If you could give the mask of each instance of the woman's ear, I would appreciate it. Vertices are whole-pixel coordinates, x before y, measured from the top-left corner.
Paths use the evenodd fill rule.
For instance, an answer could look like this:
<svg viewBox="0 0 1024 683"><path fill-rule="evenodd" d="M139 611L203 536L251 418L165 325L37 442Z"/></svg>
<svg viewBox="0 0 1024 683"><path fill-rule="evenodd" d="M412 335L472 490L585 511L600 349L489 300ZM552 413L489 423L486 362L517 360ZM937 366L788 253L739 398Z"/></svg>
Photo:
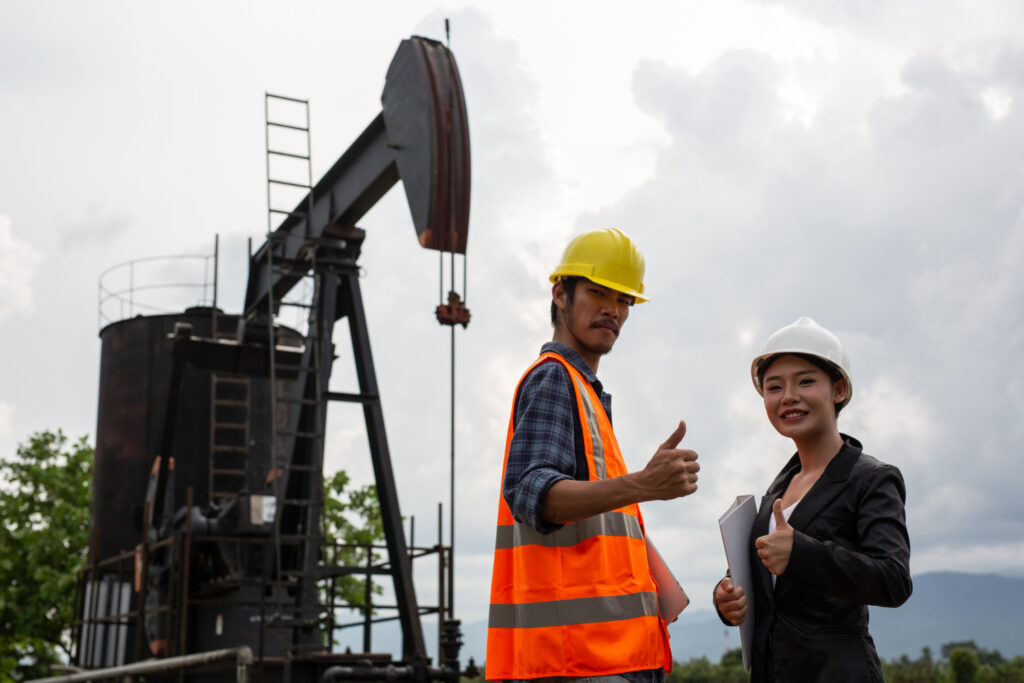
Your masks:
<svg viewBox="0 0 1024 683"><path fill-rule="evenodd" d="M833 383L833 403L837 404L841 403L847 398L849 386L846 378L841 378Z"/></svg>

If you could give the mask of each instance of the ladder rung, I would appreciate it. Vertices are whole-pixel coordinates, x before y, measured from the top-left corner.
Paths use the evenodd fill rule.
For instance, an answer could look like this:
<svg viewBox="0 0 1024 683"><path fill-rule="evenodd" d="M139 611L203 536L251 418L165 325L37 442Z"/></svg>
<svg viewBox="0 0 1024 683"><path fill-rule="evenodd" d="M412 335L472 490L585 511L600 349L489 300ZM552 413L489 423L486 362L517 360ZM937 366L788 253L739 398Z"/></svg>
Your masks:
<svg viewBox="0 0 1024 683"><path fill-rule="evenodd" d="M245 422L240 423L236 422L213 422L212 424L213 428L218 429L247 429L249 423Z"/></svg>
<svg viewBox="0 0 1024 683"><path fill-rule="evenodd" d="M292 364L292 362L280 362L275 362L274 366L288 370L302 370L306 366ZM294 347L296 354L305 352L305 345ZM302 337L303 342L307 342L310 341L310 337ZM315 368L317 364L313 364L311 367Z"/></svg>
<svg viewBox="0 0 1024 683"><path fill-rule="evenodd" d="M302 431L282 430L278 430L277 434L280 436L293 436L301 438L322 438L322 434L316 432Z"/></svg>
<svg viewBox="0 0 1024 683"><path fill-rule="evenodd" d="M274 179L268 179L268 184L284 185L287 186L310 190L312 189L310 185L297 183L290 181Z"/></svg>
<svg viewBox="0 0 1024 683"><path fill-rule="evenodd" d="M271 126L296 130L307 132L310 130L306 127L283 123L270 121L266 121L266 126Z"/></svg>
<svg viewBox="0 0 1024 683"><path fill-rule="evenodd" d="M306 105L308 106L308 100L296 98L289 96L278 95L273 93L265 92L265 98L270 99L274 99L283 100Z"/></svg>
<svg viewBox="0 0 1024 683"><path fill-rule="evenodd" d="M279 304L281 306L286 306L300 308L308 309L312 309L313 305L300 302L281 301Z"/></svg>
<svg viewBox="0 0 1024 683"><path fill-rule="evenodd" d="M243 453L248 452L248 448L244 446L218 445L216 443L212 448L213 452L234 453Z"/></svg>
<svg viewBox="0 0 1024 683"><path fill-rule="evenodd" d="M213 402L215 406L245 407L249 407L249 401L245 400L226 399L222 399L214 398Z"/></svg>
<svg viewBox="0 0 1024 683"><path fill-rule="evenodd" d="M379 400L379 396L375 394L357 394L342 392L325 392L324 395L327 400L348 402L363 403Z"/></svg>
<svg viewBox="0 0 1024 683"><path fill-rule="evenodd" d="M211 468L211 473L215 475L226 475L243 476L247 473L245 469L233 469L215 468Z"/></svg>
<svg viewBox="0 0 1024 683"><path fill-rule="evenodd" d="M277 150L267 150L267 155L276 155L299 159L306 160L310 160L310 156Z"/></svg>

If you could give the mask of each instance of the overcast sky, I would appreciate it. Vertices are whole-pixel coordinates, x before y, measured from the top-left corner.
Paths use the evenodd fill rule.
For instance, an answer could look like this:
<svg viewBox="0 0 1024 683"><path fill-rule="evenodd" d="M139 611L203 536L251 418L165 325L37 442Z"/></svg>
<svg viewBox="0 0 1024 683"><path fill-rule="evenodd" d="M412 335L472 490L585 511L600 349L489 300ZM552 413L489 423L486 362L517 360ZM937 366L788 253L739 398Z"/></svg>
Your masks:
<svg viewBox="0 0 1024 683"><path fill-rule="evenodd" d="M644 504L648 528L700 610L725 566L716 519L739 493L761 494L793 448L770 427L747 370L769 333L805 314L836 332L849 348L854 397L839 423L874 455L903 469L914 573L947 570L1024 575L1024 503L1020 480L1024 419L1024 3L1011 0L680 2L514 2L434 4L430 2L0 2L0 454L7 456L35 430L62 428L71 435L95 435L98 362L97 276L106 268L129 259L168 254L209 254L220 234L220 306L236 313L242 304L248 238L260 244L266 231L263 92L311 99L314 176L320 177L377 113L385 73L400 40L414 33L443 40L445 16L464 83L472 144L473 184L468 265L471 326L457 332L457 613L466 623L485 619L502 452L513 386L549 335L547 276L571 235L613 225L631 235L646 254L648 303L636 308L598 374L613 395L615 429L631 470L640 468L681 418L689 425L684 444L700 453L700 490L683 501ZM448 503L448 331L436 325L438 258L418 247L400 184L364 220L363 288L403 514L417 517L417 541L432 540L437 501ZM371 475L360 413L336 407L328 424L327 463L368 482ZM346 332L341 324L333 389L354 389ZM417 579L427 596L436 581L428 574Z"/></svg>

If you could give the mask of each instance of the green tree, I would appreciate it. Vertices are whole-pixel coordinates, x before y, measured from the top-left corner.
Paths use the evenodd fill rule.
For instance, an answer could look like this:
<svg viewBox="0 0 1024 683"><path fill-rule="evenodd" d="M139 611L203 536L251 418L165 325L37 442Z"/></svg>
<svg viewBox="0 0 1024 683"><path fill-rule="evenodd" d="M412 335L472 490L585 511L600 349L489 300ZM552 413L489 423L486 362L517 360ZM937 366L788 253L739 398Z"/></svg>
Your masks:
<svg viewBox="0 0 1024 683"><path fill-rule="evenodd" d="M366 566L368 559L372 564L380 559L379 554L372 548L384 538L383 524L376 486L371 484L358 488L351 487L350 476L342 469L326 480L324 515L326 558L331 564L346 566ZM335 589L338 596L349 605L365 605L367 580L356 575L336 577ZM372 595L380 595L384 589L370 580L369 587Z"/></svg>
<svg viewBox="0 0 1024 683"><path fill-rule="evenodd" d="M84 436L71 443L61 430L35 433L17 449L15 459L0 459L0 680L23 680L52 675L51 666L69 658L71 650L70 625L73 620L74 589L79 570L85 565L88 550L93 450ZM352 488L347 474L341 470L326 481L325 524L327 542L340 545L334 558L338 564L362 565L384 535L375 485ZM337 578L340 597L351 604L364 604L365 580L351 575ZM383 587L371 584L371 592L380 594Z"/></svg>
<svg viewBox="0 0 1024 683"><path fill-rule="evenodd" d="M955 648L950 652L949 657L950 667L955 683L973 683L977 678L979 667L978 659L974 651L966 648Z"/></svg>
<svg viewBox="0 0 1024 683"><path fill-rule="evenodd" d="M1024 683L1024 657L1019 656L1004 661L992 667L992 677L987 679L1001 683Z"/></svg>
<svg viewBox="0 0 1024 683"><path fill-rule="evenodd" d="M921 656L916 660L912 660L905 654L896 660L882 661L884 679L890 683L934 683L941 680L945 680L940 673L939 667L933 662L930 648L923 647Z"/></svg>
<svg viewBox="0 0 1024 683"><path fill-rule="evenodd" d="M674 661L673 671L666 676L666 683L746 683L749 679L749 675L742 666L742 654L740 649L726 651L718 664L713 664L705 657L691 659L683 664Z"/></svg>
<svg viewBox="0 0 1024 683"><path fill-rule="evenodd" d="M955 641L944 644L941 648L943 658L951 658L951 653L957 649L963 649L972 652L975 656L980 667L987 667L992 668L1004 663L1006 661L1002 654L997 650L991 650L978 646L974 640Z"/></svg>
<svg viewBox="0 0 1024 683"><path fill-rule="evenodd" d="M0 627L0 679L21 680L49 675L51 666L70 655L70 635L76 574L86 561L89 531L90 488L93 450L84 436L72 442L60 430L35 433L18 447L14 460L0 460Z"/></svg>

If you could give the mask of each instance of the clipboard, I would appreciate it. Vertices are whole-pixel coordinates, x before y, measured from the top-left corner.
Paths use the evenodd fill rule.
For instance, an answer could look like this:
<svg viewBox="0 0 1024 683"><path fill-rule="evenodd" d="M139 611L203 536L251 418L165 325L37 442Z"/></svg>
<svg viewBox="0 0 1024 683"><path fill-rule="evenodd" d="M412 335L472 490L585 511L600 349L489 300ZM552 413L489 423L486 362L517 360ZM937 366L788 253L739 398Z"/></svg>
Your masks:
<svg viewBox="0 0 1024 683"><path fill-rule="evenodd" d="M749 671L751 667L751 655L755 610L753 584L753 575L750 564L749 546L751 530L757 513L753 495L740 495L719 519L719 524L731 579L734 585L742 587L747 599L747 613L743 623L739 626L744 669Z"/></svg>
<svg viewBox="0 0 1024 683"><path fill-rule="evenodd" d="M674 622L689 603L688 597L683 590L649 537L645 536L646 548L649 566L658 588L659 610L661 617L668 623Z"/></svg>

